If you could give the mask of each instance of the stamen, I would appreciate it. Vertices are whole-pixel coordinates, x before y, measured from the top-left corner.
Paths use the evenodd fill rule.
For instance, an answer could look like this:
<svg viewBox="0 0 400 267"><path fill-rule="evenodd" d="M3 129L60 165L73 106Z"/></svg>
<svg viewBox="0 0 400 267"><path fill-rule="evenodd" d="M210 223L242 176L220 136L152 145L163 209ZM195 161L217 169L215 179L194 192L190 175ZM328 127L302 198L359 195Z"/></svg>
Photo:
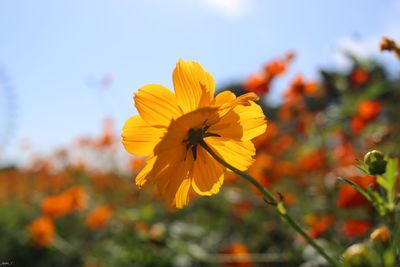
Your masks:
<svg viewBox="0 0 400 267"><path fill-rule="evenodd" d="M197 145L193 145L195 146L192 146L192 152L194 160L196 160L197 156Z"/></svg>
<svg viewBox="0 0 400 267"><path fill-rule="evenodd" d="M222 137L218 134L214 133L209 132L211 133L206 133L204 134L204 138L209 137Z"/></svg>
<svg viewBox="0 0 400 267"><path fill-rule="evenodd" d="M205 142L202 140L207 137L222 137L218 134L209 132L205 132L210 128L210 125L205 125L207 121L206 119L203 123L203 127L198 129L192 129L194 128L189 129L188 134L188 138L184 139L182 143L186 144L186 150L184 158L185 161L186 159L187 153L189 149L191 149L194 161L195 160L197 159L197 145L201 143L201 142Z"/></svg>

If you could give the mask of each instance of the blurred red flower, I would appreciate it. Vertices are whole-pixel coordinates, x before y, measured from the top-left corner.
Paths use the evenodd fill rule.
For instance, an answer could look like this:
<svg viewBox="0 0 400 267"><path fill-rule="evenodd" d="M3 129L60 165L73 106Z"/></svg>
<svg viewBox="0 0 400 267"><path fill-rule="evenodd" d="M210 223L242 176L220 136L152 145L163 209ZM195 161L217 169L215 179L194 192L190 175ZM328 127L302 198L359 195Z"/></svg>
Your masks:
<svg viewBox="0 0 400 267"><path fill-rule="evenodd" d="M376 118L379 114L381 110L381 106L380 102L371 100L363 100L358 107L358 116L362 119L367 122Z"/></svg>
<svg viewBox="0 0 400 267"><path fill-rule="evenodd" d="M283 58L273 60L267 63L263 68L262 72L255 73L250 75L246 80L243 85L245 90L248 91L253 92L260 96L269 92L271 83L276 77L285 73L288 68L290 63L296 55L292 52L288 52Z"/></svg>
<svg viewBox="0 0 400 267"><path fill-rule="evenodd" d="M350 76L350 80L353 84L357 86L360 85L365 84L369 79L369 75L367 71L361 68L356 68Z"/></svg>
<svg viewBox="0 0 400 267"><path fill-rule="evenodd" d="M351 125L351 129L354 134L359 134L364 128L366 124L366 121L361 118L362 117L356 116L352 118Z"/></svg>
<svg viewBox="0 0 400 267"><path fill-rule="evenodd" d="M357 191L349 185L343 183L339 191L337 201L337 206L340 208L352 208L362 206L368 203L367 199ZM355 183L365 190L367 190L367 187L371 184L373 184L375 190L377 186L376 179L374 176L355 176L347 179Z"/></svg>
<svg viewBox="0 0 400 267"><path fill-rule="evenodd" d="M324 168L326 164L325 153L321 150L315 150L302 158L300 162L300 166L305 170L308 171L312 171L319 170Z"/></svg>
<svg viewBox="0 0 400 267"><path fill-rule="evenodd" d="M370 230L371 226L370 222L361 220L351 219L346 221L345 221L342 232L344 236L351 238L354 237L359 237L364 235Z"/></svg>

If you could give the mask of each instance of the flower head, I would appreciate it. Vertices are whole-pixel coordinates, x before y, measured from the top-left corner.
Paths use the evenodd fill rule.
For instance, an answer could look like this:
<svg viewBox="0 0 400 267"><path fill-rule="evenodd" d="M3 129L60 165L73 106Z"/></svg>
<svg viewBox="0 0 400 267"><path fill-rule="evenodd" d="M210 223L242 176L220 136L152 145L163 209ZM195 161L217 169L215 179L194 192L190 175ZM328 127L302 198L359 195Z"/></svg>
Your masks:
<svg viewBox="0 0 400 267"><path fill-rule="evenodd" d="M312 95L316 92L317 88L317 83L313 82L314 81L308 82L306 82L301 74L298 74L294 79L291 84L290 87L284 96L287 100L297 100L301 97L305 95Z"/></svg>
<svg viewBox="0 0 400 267"><path fill-rule="evenodd" d="M369 73L365 70L361 68L358 68L354 70L350 76L350 80L354 85L359 86L357 85L362 85L368 82L369 78Z"/></svg>
<svg viewBox="0 0 400 267"><path fill-rule="evenodd" d="M317 238L323 234L330 229L330 228L336 221L336 217L332 215L326 215L316 220L312 223L310 230L309 228L309 235L314 238Z"/></svg>
<svg viewBox="0 0 400 267"><path fill-rule="evenodd" d="M29 226L29 231L31 236L31 240L34 245L38 247L44 247L51 246L53 242L53 237L55 232L55 228L53 222L50 218L46 217L40 217L31 222Z"/></svg>
<svg viewBox="0 0 400 267"><path fill-rule="evenodd" d="M270 61L264 66L262 71L252 74L248 77L243 85L246 91L253 92L260 96L261 96L269 92L272 82L279 76L286 72L291 62L295 56L294 52L288 52L284 57Z"/></svg>
<svg viewBox="0 0 400 267"><path fill-rule="evenodd" d="M387 50L388 51L393 51L396 56L396 57L400 59L400 47L395 41L390 39L386 37L382 37L382 39L380 45L380 50L383 51Z"/></svg>
<svg viewBox="0 0 400 267"><path fill-rule="evenodd" d="M105 227L110 219L112 214L112 209L110 206L104 205L103 206L99 206L94 209L87 217L85 222L87 226L91 229L97 229Z"/></svg>
<svg viewBox="0 0 400 267"><path fill-rule="evenodd" d="M390 237L390 234L388 229L386 226L382 226L376 229L371 233L370 238L371 242L376 243L380 242L385 243L387 243Z"/></svg>
<svg viewBox="0 0 400 267"><path fill-rule="evenodd" d="M359 117L363 119L364 121L368 122L376 118L379 114L381 110L381 106L380 102L372 100L365 100L361 102L358 107L358 113Z"/></svg>
<svg viewBox="0 0 400 267"><path fill-rule="evenodd" d="M345 220L342 231L343 235L349 238L358 237L360 237L364 235L368 232L371 227L371 225L369 221L360 220L356 219L350 219L346 221Z"/></svg>
<svg viewBox="0 0 400 267"><path fill-rule="evenodd" d="M253 263L247 247L245 244L241 243L231 243L226 249L222 251L222 255L226 254L232 257L227 257L227 259L224 263L224 266L229 267L249 267L253 266Z"/></svg>
<svg viewBox="0 0 400 267"><path fill-rule="evenodd" d="M50 196L44 199L41 204L41 208L43 213L52 218L56 218L61 217L77 210L82 210L86 209L88 196L84 187L80 186L75 186L61 193L61 194Z"/></svg>
<svg viewBox="0 0 400 267"><path fill-rule="evenodd" d="M190 188L200 195L211 195L217 193L223 182L225 168L212 157L202 146L207 145L220 157L230 164L241 170L246 170L253 162L252 156L256 153L251 139L263 133L266 128L265 117L260 107L254 102L258 97L253 93L249 93L236 98L234 94L228 91L220 93L214 99L215 83L211 75L202 68L199 63L179 60L173 74L175 94L163 86L154 84L147 85L139 89L134 98L139 115L130 118L123 127L122 142L128 152L137 156L148 156L147 164L136 177L136 185L141 186L150 180L157 184L159 191L166 195L171 205L181 208L188 204Z"/></svg>

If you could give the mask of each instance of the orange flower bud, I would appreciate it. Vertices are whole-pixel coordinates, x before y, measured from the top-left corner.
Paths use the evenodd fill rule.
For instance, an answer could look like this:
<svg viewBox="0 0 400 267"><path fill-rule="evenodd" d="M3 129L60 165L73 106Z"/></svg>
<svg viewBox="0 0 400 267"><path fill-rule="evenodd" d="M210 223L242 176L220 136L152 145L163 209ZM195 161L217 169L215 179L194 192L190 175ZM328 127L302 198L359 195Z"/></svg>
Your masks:
<svg viewBox="0 0 400 267"><path fill-rule="evenodd" d="M371 242L376 243L378 242L387 243L389 239L389 231L387 227L385 226L383 226L379 228L374 230L371 234L370 237Z"/></svg>

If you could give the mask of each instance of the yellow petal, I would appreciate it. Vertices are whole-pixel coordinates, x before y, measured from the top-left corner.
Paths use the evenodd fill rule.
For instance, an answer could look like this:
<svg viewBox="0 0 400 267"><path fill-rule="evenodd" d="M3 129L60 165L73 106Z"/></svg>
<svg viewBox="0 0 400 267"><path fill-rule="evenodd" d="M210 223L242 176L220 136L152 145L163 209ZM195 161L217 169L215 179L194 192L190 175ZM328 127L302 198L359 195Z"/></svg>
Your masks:
<svg viewBox="0 0 400 267"><path fill-rule="evenodd" d="M251 92L252 93L247 93L240 96L235 99L235 105L248 105L250 101L255 101L259 100L259 98L256 94Z"/></svg>
<svg viewBox="0 0 400 267"><path fill-rule="evenodd" d="M218 193L221 186L223 182L224 175L223 171L224 167L214 159L213 159L211 155L201 147L198 147L197 152L197 158L193 164L193 171L192 173L193 177L192 184L194 191L200 195L210 195Z"/></svg>
<svg viewBox="0 0 400 267"><path fill-rule="evenodd" d="M215 116L211 117L208 121L211 125L208 131L214 133L221 135L219 136L228 137L237 140L249 140L265 132L266 126L265 117L260 106L254 102L258 98L254 93L249 93L235 98L234 94L229 91L225 91L225 92L218 94L213 104L219 106L219 110Z"/></svg>
<svg viewBox="0 0 400 267"><path fill-rule="evenodd" d="M242 128L243 132L242 140L250 140L257 136L262 134L265 132L267 125L266 126L265 116L260 106L254 102L250 100L250 105L246 106L240 105L237 106L233 109L236 114L240 117L239 122Z"/></svg>
<svg viewBox="0 0 400 267"><path fill-rule="evenodd" d="M149 174L153 167L156 160L156 157L152 156L153 157L149 157L146 161L147 165L144 167L136 177L135 181L136 183L139 187L143 185L148 181L150 177Z"/></svg>
<svg viewBox="0 0 400 267"><path fill-rule="evenodd" d="M212 101L214 97L215 91L215 81L214 79L209 72L206 72L206 76L208 81L208 92L210 99L210 101Z"/></svg>
<svg viewBox="0 0 400 267"><path fill-rule="evenodd" d="M236 98L235 94L230 91L223 91L216 96L214 100L214 105L222 105L226 103L231 102L236 99Z"/></svg>
<svg viewBox="0 0 400 267"><path fill-rule="evenodd" d="M182 113L177 104L176 98L174 94L168 89L160 85L154 84L149 84L139 89L134 98L136 107L141 117L149 124L155 126L168 126L171 120L171 119L179 117Z"/></svg>
<svg viewBox="0 0 400 267"><path fill-rule="evenodd" d="M177 208L181 208L189 203L189 194L188 194L191 183L190 182L191 178L188 176L191 166L193 162L193 158L190 158L185 161L176 162L169 165L161 171L155 179L158 188L161 194L166 196L170 205L176 206ZM187 157L191 157L189 153Z"/></svg>
<svg viewBox="0 0 400 267"><path fill-rule="evenodd" d="M122 142L125 148L128 152L137 156L148 156L152 154L155 146L159 142L166 131L166 128L157 128L153 127L148 124L138 115L128 119L123 128L122 138Z"/></svg>
<svg viewBox="0 0 400 267"><path fill-rule="evenodd" d="M219 137L209 137L204 139L205 141L210 147L218 155L228 163L234 167L244 172L254 161L252 157L255 153L255 147L251 141L238 141L227 138Z"/></svg>
<svg viewBox="0 0 400 267"><path fill-rule="evenodd" d="M177 64L176 68L173 72L173 79L174 87L178 105L180 106L185 113L187 113L201 107L209 106L213 97L215 89L215 83L213 79L209 73L205 72L201 65L196 62L188 61L184 61L180 59Z"/></svg>
<svg viewBox="0 0 400 267"><path fill-rule="evenodd" d="M241 140L243 136L243 128L240 122L240 116L232 109L222 109L218 111L217 116L213 116L209 121L211 125L208 130L208 132L217 134L223 137L229 138L237 140Z"/></svg>
<svg viewBox="0 0 400 267"><path fill-rule="evenodd" d="M172 204L175 204L176 208L184 208L182 207L188 205L189 201L189 191L191 184L191 179L187 178L183 180L176 191L174 200Z"/></svg>
<svg viewBox="0 0 400 267"><path fill-rule="evenodd" d="M259 98L256 94L252 93L246 93L234 99L233 100L222 105L222 108L229 109L229 108L233 108L238 105L242 105L249 106L252 101L256 101L260 99Z"/></svg>

